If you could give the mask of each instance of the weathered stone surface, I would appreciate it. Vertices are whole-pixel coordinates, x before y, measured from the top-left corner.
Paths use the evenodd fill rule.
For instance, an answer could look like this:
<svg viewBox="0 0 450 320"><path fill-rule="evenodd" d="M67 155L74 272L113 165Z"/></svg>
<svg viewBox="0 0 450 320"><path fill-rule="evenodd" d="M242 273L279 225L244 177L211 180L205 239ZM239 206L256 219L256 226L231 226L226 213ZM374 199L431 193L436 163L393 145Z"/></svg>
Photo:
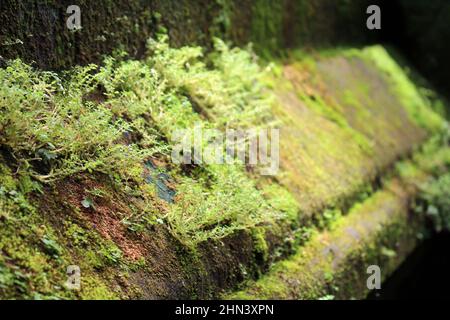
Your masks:
<svg viewBox="0 0 450 320"><path fill-rule="evenodd" d="M353 208L348 215L338 220L331 230L316 234L305 246L300 248L297 254L275 265L270 272L254 283L250 283L247 289L225 296L232 299L339 299L364 299L369 292L366 279L373 273L368 273L368 268L373 265L380 268L381 281L387 278L412 251L423 228L423 217L411 212L409 204L414 197L416 190L410 183L416 183L420 180L401 182L397 180L391 181L382 189Z"/></svg>
<svg viewBox="0 0 450 320"><path fill-rule="evenodd" d="M347 56L343 53L334 57L321 59L316 62L287 64L283 68L283 77L279 79L276 91L279 99L280 117L283 121L281 145L281 162L284 173L279 179L297 196L302 209L307 215L322 208L337 206L344 203L343 199L352 197L366 186L376 183L376 177L381 175L398 159L406 156L431 133L413 119L402 97L403 93L395 91L395 86L400 83L393 83L389 76L364 57L364 53L358 56Z"/></svg>
<svg viewBox="0 0 450 320"><path fill-rule="evenodd" d="M365 9L367 0L359 0L355 2L323 0L318 1L292 0L283 2L273 1L238 1L232 0L216 1L198 0L194 1L156 0L113 1L109 0L91 1L82 0L77 3L81 10L81 30L71 32L66 26L66 20L71 15L66 13L67 7L73 3L67 0L61 1L51 1L37 0L29 1L5 0L0 3L0 56L6 59L20 57L28 62L34 61L38 67L49 69L65 69L77 64L97 63L101 61L103 55L110 54L117 49L123 49L134 57L140 57L145 51L145 45L148 38L164 28L168 31L173 45L199 44L209 47L213 36L224 37L242 45L251 41L255 43L259 52L269 54L286 47L308 46L344 42L362 42L373 36L360 26L365 26ZM344 27L348 31L344 34L336 31Z"/></svg>

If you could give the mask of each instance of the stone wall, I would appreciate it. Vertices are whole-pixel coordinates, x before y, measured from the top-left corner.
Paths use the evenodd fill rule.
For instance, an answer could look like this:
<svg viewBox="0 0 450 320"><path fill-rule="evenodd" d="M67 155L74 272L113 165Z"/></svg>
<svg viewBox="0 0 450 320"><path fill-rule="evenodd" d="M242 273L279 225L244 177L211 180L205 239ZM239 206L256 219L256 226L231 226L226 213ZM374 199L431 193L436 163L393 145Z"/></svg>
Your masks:
<svg viewBox="0 0 450 320"><path fill-rule="evenodd" d="M124 49L136 58L144 54L146 38L167 29L173 45L198 44L209 47L213 36L231 39L236 43L242 45L252 41L260 53L270 54L283 47L334 45L340 43L366 42L374 33L367 33L365 26L365 11L367 0L346 1L324 0L316 1L294 0L273 1L261 0L254 1L220 0L180 0L142 0L120 1L105 0L93 1L81 0L77 1L35 0L24 1L12 0L5 0L0 3L0 56L6 59L20 57L28 62L35 61L38 67L52 69L63 69L74 65L100 61L102 56L116 49ZM77 4L81 10L81 30L71 32L66 25L66 21L70 15L66 12L68 5Z"/></svg>

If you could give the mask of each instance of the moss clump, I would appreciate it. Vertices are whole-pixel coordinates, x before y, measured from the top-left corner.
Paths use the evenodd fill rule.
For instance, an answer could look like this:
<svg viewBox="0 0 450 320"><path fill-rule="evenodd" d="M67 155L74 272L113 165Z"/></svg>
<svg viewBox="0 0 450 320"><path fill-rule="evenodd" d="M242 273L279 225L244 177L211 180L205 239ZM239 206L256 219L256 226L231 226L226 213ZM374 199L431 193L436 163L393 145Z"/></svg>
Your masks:
<svg viewBox="0 0 450 320"><path fill-rule="evenodd" d="M362 50L352 49L340 49L317 52L307 56L304 52L293 52L292 62L276 68L269 82L276 94L277 98L273 111L284 129L281 145L282 173L278 178L295 196L303 213L317 212L325 207L339 208L353 199L366 187L374 182L376 176L384 173L393 162L424 141L427 136L438 132L445 122L434 110L402 69L395 70L408 85L411 95L417 95L417 106L408 105L407 99L398 96L395 81L386 76L385 71L367 58L366 54L371 48ZM423 126L411 117L411 111L415 109L424 119L430 117L424 122L436 124L427 133ZM397 65L391 56L384 56L391 64Z"/></svg>
<svg viewBox="0 0 450 320"><path fill-rule="evenodd" d="M99 299L107 299L118 296L92 271L92 266L81 251L88 242L86 231L77 225L71 224L67 233L71 235L70 239L61 235L62 230L56 230L41 212L37 209L35 204L15 186L0 185L0 249L2 253L0 260L0 296L5 299L25 298L30 299L73 299L87 297L95 297ZM74 264L79 265L82 271L82 281L81 290L69 290L65 285L67 278L66 267ZM3 180L8 178L19 183L14 179L12 174L3 172L1 176ZM96 291L86 284L93 283L100 289ZM78 254L74 254L73 249L78 248Z"/></svg>
<svg viewBox="0 0 450 320"><path fill-rule="evenodd" d="M421 192L415 207L415 212L424 214L427 218L431 220L434 228L436 232L440 232L443 230L450 231L450 174L446 174L439 177L435 180L430 181L421 185Z"/></svg>
<svg viewBox="0 0 450 320"><path fill-rule="evenodd" d="M0 71L0 79L4 85L0 93L2 97L0 123L1 136L0 145L13 160L11 166L28 186L29 191L41 190L43 185L51 185L72 175L80 173L105 173L114 185L124 189L128 195L144 198L143 211L126 219L136 229L154 223L167 224L170 231L184 243L194 245L205 240L222 238L239 230L250 228L262 223L270 223L283 216L285 212L274 209L246 173L242 163L228 166L211 165L202 167L193 175L180 166L170 165L165 168L154 167L158 176L173 177L165 179L165 187L178 194L176 203L170 204L155 199L155 190L149 189L147 175L149 158L157 158L166 163L172 147L170 137L174 130L188 128L198 123L206 127L240 126L263 125L270 116L270 96L261 80L264 72L256 62L252 53L241 49L232 49L216 39L216 50L205 58L198 47L170 48L165 37L158 41L150 41L149 45L152 55L144 61L124 60L122 53L105 59L103 66L78 67L61 75L34 70L29 66L17 60ZM68 232L80 246L86 239L73 225ZM85 206L95 208L93 199L97 195L90 195ZM104 253L108 261L121 259L113 253L111 258L108 252ZM164 208L163 212L148 209L157 206ZM213 68L208 68L206 63L211 63ZM32 119L25 126L25 119ZM97 261L96 266L103 265Z"/></svg>
<svg viewBox="0 0 450 320"><path fill-rule="evenodd" d="M163 76L167 81L169 86L188 95L201 115L213 125L220 128L228 127L241 128L260 126L270 118L270 109L271 97L265 89L262 79L265 73L263 69L257 64L256 58L251 51L237 48L229 48L221 39L215 39L215 51L205 58L201 47L184 47L179 49L169 48L167 36L162 36L159 41L149 40L149 47L151 54L149 61ZM213 69L207 68L208 64L212 65Z"/></svg>
<svg viewBox="0 0 450 320"><path fill-rule="evenodd" d="M83 98L95 89L96 82L91 73L95 67L75 68L64 88L59 77L54 73L36 71L16 59L5 69L0 69L0 76L2 101L0 105L1 114L0 119L0 144L14 160L17 172L21 175L27 174L38 181L48 182L81 172L94 170L111 174L113 170L124 171L152 154L151 149L139 150L136 144L124 145L116 142L120 140L123 134L131 130L129 124L121 119L115 119L113 112L104 105L87 101Z"/></svg>
<svg viewBox="0 0 450 320"><path fill-rule="evenodd" d="M251 232L252 232L252 236L254 245L254 251L256 258L256 260L260 263L264 263L268 260L269 256L269 251L267 243L265 237L265 230L262 226L257 228L253 228Z"/></svg>
<svg viewBox="0 0 450 320"><path fill-rule="evenodd" d="M401 68L389 55L387 51L382 46L375 46L363 50L362 55L364 57L374 64L388 76L392 86L392 89L404 106L412 120L421 127L433 132L441 130L444 124L442 118L431 109L433 109L429 104L429 103L420 93L418 89Z"/></svg>
<svg viewBox="0 0 450 320"><path fill-rule="evenodd" d="M283 214L272 209L255 187L254 183L238 168L223 166L211 172L217 181L208 190L189 178L181 182L178 189L180 193L178 200L172 207L167 217L170 226L175 234L185 241L189 239L196 243L212 238L222 238L239 230L250 228L259 224L272 221Z"/></svg>
<svg viewBox="0 0 450 320"><path fill-rule="evenodd" d="M251 40L256 44L258 52L265 58L269 58L283 47L283 8L284 10L283 2L276 2L264 0L259 0L254 2L252 8L251 31Z"/></svg>
<svg viewBox="0 0 450 320"><path fill-rule="evenodd" d="M265 197L272 208L280 212L281 216L285 216L288 220L295 223L298 219L300 212L300 206L293 195L285 188L275 183L270 183L266 182L265 186L262 187L262 191Z"/></svg>
<svg viewBox="0 0 450 320"><path fill-rule="evenodd" d="M324 207L337 205L339 199L350 195L360 189L375 171L372 164L373 148L371 141L363 134L351 126L343 113L341 106L332 100L328 99L331 94L320 91L323 86L316 78L316 61L309 56L298 62L281 67L281 71L272 73L275 94L277 98L272 109L281 129L280 153L282 172L277 178L292 192L299 204L300 212L305 216ZM365 177L361 176L359 172L366 172Z"/></svg>

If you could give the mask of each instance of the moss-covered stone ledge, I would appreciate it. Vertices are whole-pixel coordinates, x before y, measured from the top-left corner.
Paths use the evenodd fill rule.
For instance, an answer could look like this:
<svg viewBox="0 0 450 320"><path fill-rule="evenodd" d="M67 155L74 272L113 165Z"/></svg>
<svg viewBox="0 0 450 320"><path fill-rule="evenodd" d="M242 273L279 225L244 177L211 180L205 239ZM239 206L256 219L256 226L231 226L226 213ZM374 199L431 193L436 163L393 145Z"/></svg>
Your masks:
<svg viewBox="0 0 450 320"><path fill-rule="evenodd" d="M295 51L290 61L286 61L277 71L279 75L269 79L276 97L275 115L280 122L281 135L280 146L280 174L275 178L296 197L299 206L300 216L309 216L329 208L341 208L346 206L346 202L354 202L358 196L377 188L378 180L400 159L407 157L429 137L441 131L445 122L433 109L433 105L421 95L420 90L399 66L391 55L382 46L374 46L359 50L352 49L320 52L307 57Z"/></svg>
<svg viewBox="0 0 450 320"><path fill-rule="evenodd" d="M274 266L269 273L243 291L224 297L236 299L318 299L326 297L333 297L345 299L355 298L359 299L364 298L367 292L366 282L367 276L367 269L371 264L380 266L383 278L389 275L414 247L419 223L409 217L407 203L409 198L404 194L400 194L401 189L397 185L396 191L381 191L352 210L347 217L342 218L333 225L331 231L321 233L314 237L293 257Z"/></svg>
<svg viewBox="0 0 450 320"><path fill-rule="evenodd" d="M421 185L434 179L447 171L450 163L450 148L443 148L436 150L436 162L433 156L425 154L416 154L415 160L398 164L398 177L388 180L381 189L365 200L354 205L348 214L335 221L327 231L317 233L303 246L298 248L298 253L288 259L274 265L269 272L256 282L248 282L243 290L222 296L226 299L365 299L369 291L367 284L369 266L374 265L380 267L382 280L387 278L409 254L423 237L425 230L425 216L415 210L414 201Z"/></svg>

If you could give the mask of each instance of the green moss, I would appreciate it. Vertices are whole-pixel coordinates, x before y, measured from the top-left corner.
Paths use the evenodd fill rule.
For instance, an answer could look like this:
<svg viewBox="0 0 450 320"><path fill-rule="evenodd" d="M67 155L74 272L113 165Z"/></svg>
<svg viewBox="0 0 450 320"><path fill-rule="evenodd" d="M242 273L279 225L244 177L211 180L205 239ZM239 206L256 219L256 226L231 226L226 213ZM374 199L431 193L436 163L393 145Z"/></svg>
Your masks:
<svg viewBox="0 0 450 320"><path fill-rule="evenodd" d="M208 189L190 178L185 178L179 185L178 190L180 194L177 202L171 206L171 212L166 216L173 233L185 243L196 244L211 238L218 239L223 238L239 230L251 228L260 224L271 222L283 217L283 213L274 210L264 199L260 191L256 189L255 183L244 174L241 166L231 166L215 165L211 171L216 181Z"/></svg>
<svg viewBox="0 0 450 320"><path fill-rule="evenodd" d="M17 187L17 183L18 182L13 179L11 171L9 167L7 167L4 163L0 163L0 183L1 187L5 190L15 190ZM0 160L5 161L1 157Z"/></svg>
<svg viewBox="0 0 450 320"><path fill-rule="evenodd" d="M392 193L383 191L378 193L353 210L346 216L334 221L332 230L315 236L293 257L276 265L268 274L250 286L248 290L227 296L227 298L237 298L250 297L254 299L317 299L328 294L337 294L336 288L351 282L356 286L358 281L365 279L363 274L356 274L354 279L347 273L348 278L344 279L339 277L342 268L346 266L346 262L350 255L360 250L364 250L384 235L378 233L377 226L381 224L385 224L385 230L389 229L389 225L395 225L405 213L401 208L400 202L395 203L396 216L392 217L386 212L373 214L374 210L378 210L388 203L398 201ZM375 262L371 257L365 257L365 262L369 264ZM343 297L349 292L338 292ZM358 241L352 234L358 234ZM371 256L377 257L378 251ZM374 244L373 248L381 248ZM353 229L352 233L347 231Z"/></svg>
<svg viewBox="0 0 450 320"><path fill-rule="evenodd" d="M318 113L322 116L339 125L343 129L347 131L352 137L355 143L370 156L374 152L371 144L365 136L360 132L351 127L344 115L342 110L338 110L341 108L339 105L332 106L328 104L319 96L315 96L309 97L303 96L302 99L310 108ZM357 103L354 98L352 101L353 104ZM361 107L360 110L364 110ZM360 114L361 112L356 113Z"/></svg>
<svg viewBox="0 0 450 320"><path fill-rule="evenodd" d="M257 64L257 60L250 49L231 48L219 39L215 39L215 51L205 58L203 49L199 47L183 47L178 49L169 47L167 36L163 36L157 41L149 40L149 49L153 53L147 62L158 70L168 82L169 86L189 96L204 119L209 120L213 126L221 128L227 127L242 128L260 126L270 117L270 109L271 97L261 80L265 74L265 70ZM192 127L195 121L202 120L191 115L190 120L186 125ZM213 64L213 69L208 68L207 64ZM185 112L181 118L187 119Z"/></svg>
<svg viewBox="0 0 450 320"><path fill-rule="evenodd" d="M52 233L49 227L41 225L42 221L32 212L25 212L23 214L15 210L7 214L6 218L2 219L1 225L0 242L0 249L3 253L0 263L2 271L0 290L0 295L4 298L13 298L17 297L28 298L50 299L67 297L65 298L75 297L72 293L64 290L63 286L65 279L65 269L64 267L65 255L61 248L54 242L50 242L50 238L43 235ZM35 233L42 234L42 242L36 240ZM11 209L14 208L14 204L7 204ZM20 222L16 222L18 218L21 218ZM59 287L54 286L59 283ZM3 208L2 211L8 209Z"/></svg>
<svg viewBox="0 0 450 320"><path fill-rule="evenodd" d="M418 89L413 82L409 79L404 70L397 64L383 47L377 46L363 49L362 56L373 63L388 76L392 86L392 89L404 106L412 120L420 126L432 132L436 132L442 129L443 123L444 125L442 118L434 112L432 108L420 93Z"/></svg>
<svg viewBox="0 0 450 320"><path fill-rule="evenodd" d="M120 297L116 293L112 292L105 284L101 282L97 279L92 277L86 276L88 277L82 277L80 298L84 300L116 300Z"/></svg>
<svg viewBox="0 0 450 320"><path fill-rule="evenodd" d="M267 243L265 237L265 229L262 227L252 228L251 232L254 245L254 251L257 258L258 261L259 259L262 263L266 262L269 257L269 252Z"/></svg>
<svg viewBox="0 0 450 320"><path fill-rule="evenodd" d="M428 182L421 185L420 190L421 192L415 207L415 211L418 213L424 214L428 219L432 221L435 231L440 232L443 230L450 231L450 174L447 173L434 180Z"/></svg>
<svg viewBox="0 0 450 320"><path fill-rule="evenodd" d="M87 233L87 231L77 224L74 223L70 221L65 221L65 234L69 241L75 246L85 246L89 244L89 237Z"/></svg>
<svg viewBox="0 0 450 320"><path fill-rule="evenodd" d="M129 125L121 120L113 120L114 114L105 106L82 100L86 95L91 94L97 84L91 73L95 67L76 68L65 88L62 87L60 78L56 74L36 71L19 61L13 61L8 68L0 70L0 78L4 84L0 93L2 97L0 123L3 132L0 144L9 150L11 155L19 164L16 170L21 174L30 176L39 181L48 182L84 171L112 171L111 162L116 170L122 170L133 167L138 162L149 156L151 152L139 150L135 144L126 146L110 143L120 139L123 133L129 130ZM35 169L37 160L42 170ZM67 89L71 94L66 94ZM53 105L54 109L49 108Z"/></svg>
<svg viewBox="0 0 450 320"><path fill-rule="evenodd" d="M13 208L14 214L8 213L8 217L1 222L0 249L4 254L0 262L0 297L5 298L50 299L74 299L78 297L87 298L110 298L117 297L98 277L92 273L91 268L95 267L89 260L88 256L79 255L74 259L65 242L57 236L54 230L34 212L24 212L24 216ZM72 291L65 288L65 281L67 280L66 267L71 264L78 264L81 269L82 291ZM17 233L19 227L21 231Z"/></svg>
<svg viewBox="0 0 450 320"><path fill-rule="evenodd" d="M259 0L254 2L252 8L251 31L250 40L256 44L256 48L259 54L260 54L265 58L270 58L275 53L281 49L283 45L282 41L283 37L282 35L283 19L283 2L277 1Z"/></svg>
<svg viewBox="0 0 450 320"><path fill-rule="evenodd" d="M277 100L272 109L281 129L280 151L282 170L278 178L295 197L299 204L300 212L307 214L321 207L337 205L338 200L350 196L363 187L373 174L374 170L372 166L373 144L365 135L351 126L340 105L329 99L329 95L325 95L319 90L322 86L316 76L316 62L309 57L305 63L299 62L286 66L281 74L274 74L275 91L277 95ZM360 170L368 173L364 178L356 172Z"/></svg>
<svg viewBox="0 0 450 320"><path fill-rule="evenodd" d="M96 246L102 240L90 241L93 237L88 236L88 231L68 220L64 222L65 227L60 230L55 230L52 226L27 198L18 189L7 189L5 184L0 189L0 249L3 254L0 260L0 297L5 298L50 299L73 299L82 297L93 298L112 298L117 297L92 270L96 267L85 250L88 245ZM81 269L82 291L69 290L64 286L67 279L66 271L67 265L79 265ZM113 246L105 247L108 257L112 257L113 252ZM98 257L102 250L100 253L95 252L93 256ZM4 179L8 175L3 172ZM13 179L11 174L8 179ZM65 232L64 236L59 232ZM74 249L79 250L74 253Z"/></svg>
<svg viewBox="0 0 450 320"><path fill-rule="evenodd" d="M415 243L416 234L423 231L423 218L419 214L411 220L408 206L404 205L406 199L414 199L417 185L421 186L421 191L415 206L415 212L430 216L439 228L448 228L448 174L441 176L436 180L432 177L448 171L449 163L447 157L438 157L438 161L431 162L437 153L441 152L448 155L447 140L443 141L440 135L437 143L433 138L419 151L411 159L397 163L398 176L384 182L382 189L354 204L347 214L343 216L339 211L325 211L320 222L316 225L323 230L314 234L307 242L296 249L298 253L286 260L275 264L271 270L259 280L249 283L247 289L226 295L225 298L238 299L317 299L327 295L343 298L362 297L367 292L365 267L374 264L382 266L384 278L396 268Z"/></svg>
<svg viewBox="0 0 450 320"><path fill-rule="evenodd" d="M289 221L296 222L298 219L300 211L300 206L294 196L285 188L278 184L272 183L267 183L262 189L264 196L272 207L276 210L280 212L282 216L285 216Z"/></svg>

